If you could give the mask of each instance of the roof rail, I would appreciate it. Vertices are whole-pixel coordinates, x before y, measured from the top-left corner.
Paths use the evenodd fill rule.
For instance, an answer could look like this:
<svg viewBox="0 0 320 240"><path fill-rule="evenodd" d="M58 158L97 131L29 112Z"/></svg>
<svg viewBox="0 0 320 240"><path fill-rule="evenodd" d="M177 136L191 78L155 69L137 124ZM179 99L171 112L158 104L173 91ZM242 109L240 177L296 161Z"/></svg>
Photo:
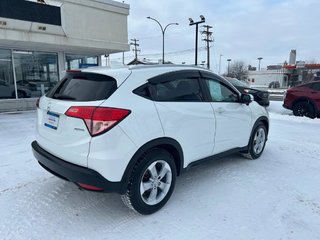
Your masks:
<svg viewBox="0 0 320 240"><path fill-rule="evenodd" d="M182 68L180 67L191 68L189 67L208 70L205 68L193 65L177 64L153 64L147 65L147 64L145 65L133 65L129 66L129 68L130 70L139 69L157 68L163 68L168 67L172 68L177 67Z"/></svg>

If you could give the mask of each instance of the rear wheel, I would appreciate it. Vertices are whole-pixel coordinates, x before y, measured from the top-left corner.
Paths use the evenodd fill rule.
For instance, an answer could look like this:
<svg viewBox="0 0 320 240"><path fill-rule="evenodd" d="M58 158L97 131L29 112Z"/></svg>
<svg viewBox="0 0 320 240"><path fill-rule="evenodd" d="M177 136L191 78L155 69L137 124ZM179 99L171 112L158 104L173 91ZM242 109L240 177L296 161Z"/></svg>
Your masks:
<svg viewBox="0 0 320 240"><path fill-rule="evenodd" d="M141 157L134 168L131 175L126 194L121 196L125 205L141 214L151 214L163 207L170 197L174 188L176 177L176 168L174 160L171 154L162 149L152 149Z"/></svg>
<svg viewBox="0 0 320 240"><path fill-rule="evenodd" d="M313 107L310 103L306 102L297 102L293 107L293 114L296 116L304 116L308 117L313 118L315 117L315 113Z"/></svg>

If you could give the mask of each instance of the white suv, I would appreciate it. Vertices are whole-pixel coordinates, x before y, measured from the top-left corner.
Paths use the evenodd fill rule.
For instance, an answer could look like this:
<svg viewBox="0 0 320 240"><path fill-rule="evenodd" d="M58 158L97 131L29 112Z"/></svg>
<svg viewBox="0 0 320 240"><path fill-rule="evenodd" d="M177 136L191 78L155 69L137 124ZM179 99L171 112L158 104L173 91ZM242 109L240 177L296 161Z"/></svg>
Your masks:
<svg viewBox="0 0 320 240"><path fill-rule="evenodd" d="M37 114L37 138L32 144L33 152L42 167L58 177L73 182L81 188L96 191L121 193L124 204L142 214L150 214L160 209L168 200L173 192L176 177L191 166L203 160L214 159L229 153L240 152L255 160L262 154L267 139L269 124L267 110L252 100L251 95L241 94L228 82L210 71L196 67L172 65L161 65L159 66L138 66L118 69L94 68L68 72L64 79L39 100Z"/></svg>

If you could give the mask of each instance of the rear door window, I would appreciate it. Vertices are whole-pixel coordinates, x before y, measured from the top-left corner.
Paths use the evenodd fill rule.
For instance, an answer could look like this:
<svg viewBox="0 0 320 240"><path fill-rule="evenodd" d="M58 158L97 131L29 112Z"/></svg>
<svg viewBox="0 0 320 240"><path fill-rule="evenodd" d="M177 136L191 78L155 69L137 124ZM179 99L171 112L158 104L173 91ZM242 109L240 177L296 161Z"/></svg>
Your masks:
<svg viewBox="0 0 320 240"><path fill-rule="evenodd" d="M200 76L198 71L194 70L181 70L183 71L178 71L166 73L155 77L148 80L148 85L151 98L156 101L171 102L202 102L204 99L202 90L199 81Z"/></svg>
<svg viewBox="0 0 320 240"><path fill-rule="evenodd" d="M187 78L183 78L181 79L177 79L172 81L156 84L154 86L155 93L157 101L185 102L201 102L203 99L201 90L199 84L198 79Z"/></svg>
<svg viewBox="0 0 320 240"><path fill-rule="evenodd" d="M65 78L58 83L53 89L48 92L46 96L55 99L59 99L68 101L93 101L104 100L110 97L117 88L117 83L115 79L111 77L104 75L92 73L86 73L79 72L75 73L68 73Z"/></svg>

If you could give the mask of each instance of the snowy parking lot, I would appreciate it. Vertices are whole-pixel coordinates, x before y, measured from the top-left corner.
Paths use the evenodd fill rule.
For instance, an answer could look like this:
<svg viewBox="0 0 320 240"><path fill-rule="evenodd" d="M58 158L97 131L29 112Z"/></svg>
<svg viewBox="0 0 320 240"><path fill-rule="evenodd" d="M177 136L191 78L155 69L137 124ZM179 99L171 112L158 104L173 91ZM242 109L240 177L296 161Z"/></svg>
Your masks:
<svg viewBox="0 0 320 240"><path fill-rule="evenodd" d="M309 240L320 239L320 133L320 119L314 119L295 117L288 111L281 107L282 102L272 101L269 108L270 116L270 133L264 154L257 160L248 160L239 155L234 155L218 160L204 163L194 167L177 179L176 188L171 198L164 208L152 215L144 216L134 213L123 205L119 195L81 191L73 184L59 179L46 172L37 162L32 154L30 145L35 137L35 111L20 113L0 114L0 239L141 239L214 239L247 240L254 239L263 240L286 239Z"/></svg>

